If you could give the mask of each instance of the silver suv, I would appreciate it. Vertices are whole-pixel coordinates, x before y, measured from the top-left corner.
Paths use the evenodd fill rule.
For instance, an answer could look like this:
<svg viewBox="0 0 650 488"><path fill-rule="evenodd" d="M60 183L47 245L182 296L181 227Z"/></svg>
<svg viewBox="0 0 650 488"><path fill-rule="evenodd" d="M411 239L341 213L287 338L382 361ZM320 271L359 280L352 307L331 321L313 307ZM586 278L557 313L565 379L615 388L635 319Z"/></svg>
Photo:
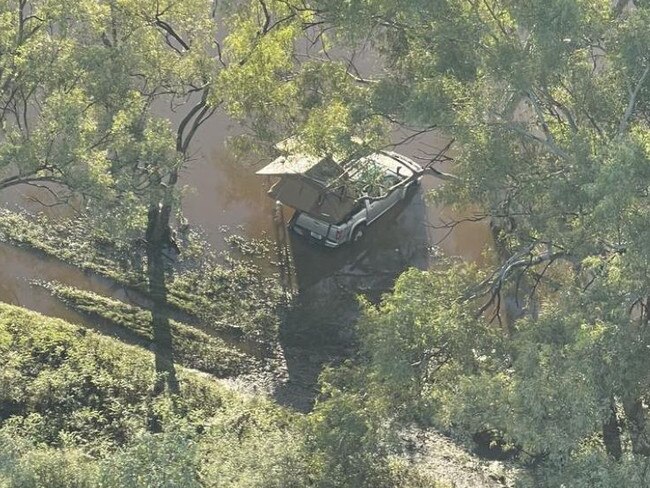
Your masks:
<svg viewBox="0 0 650 488"><path fill-rule="evenodd" d="M307 212L297 210L289 223L290 228L298 234L327 247L336 248L348 242L355 242L362 238L367 227L389 210L405 197L410 186L418 184L422 177L423 171L422 167L407 157L390 151L381 151L359 160L348 174L350 185L357 183L361 186L361 196L355 202L351 210L339 221L333 223ZM373 174L372 183L367 184L367 174Z"/></svg>

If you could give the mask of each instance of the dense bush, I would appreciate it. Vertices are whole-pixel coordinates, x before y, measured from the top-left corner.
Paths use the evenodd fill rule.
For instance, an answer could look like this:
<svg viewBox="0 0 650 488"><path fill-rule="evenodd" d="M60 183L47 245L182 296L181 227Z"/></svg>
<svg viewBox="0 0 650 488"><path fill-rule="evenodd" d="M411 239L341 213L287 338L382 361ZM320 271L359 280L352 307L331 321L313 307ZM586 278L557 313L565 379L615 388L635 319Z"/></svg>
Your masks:
<svg viewBox="0 0 650 488"><path fill-rule="evenodd" d="M152 354L79 327L0 303L0 488L173 487L299 488L304 487L409 487L436 486L428 477L419 474L407 463L398 461L383 420L381 406L367 402L359 391L364 379L358 375L346 381L347 368L329 374L324 381L324 394L313 413L306 416L292 413L262 398L241 396L207 377L179 368L180 396L154 395L155 372Z"/></svg>
<svg viewBox="0 0 650 488"><path fill-rule="evenodd" d="M205 431L216 415L245 409L249 414L239 423L258 422L260 417L276 419L279 424L287 425L286 412L265 401L243 398L210 380L182 369L178 371L181 387L181 398L154 397L152 393L155 380L154 362L151 354L139 348L126 345L62 321L43 317L16 307L0 305L0 418L4 428L37 442L55 446L74 445L88 447L91 453L100 453L127 443L149 429L148 423L152 415L165 419L185 418L195 430Z"/></svg>
<svg viewBox="0 0 650 488"><path fill-rule="evenodd" d="M224 340L174 320L170 320L170 326L174 359L184 366L200 370L218 376L229 376L244 373L252 366L251 358L229 345ZM94 318L102 319L127 330L146 341L151 341L153 337L151 312L98 294L57 283L50 283L44 286L55 296L71 308Z"/></svg>

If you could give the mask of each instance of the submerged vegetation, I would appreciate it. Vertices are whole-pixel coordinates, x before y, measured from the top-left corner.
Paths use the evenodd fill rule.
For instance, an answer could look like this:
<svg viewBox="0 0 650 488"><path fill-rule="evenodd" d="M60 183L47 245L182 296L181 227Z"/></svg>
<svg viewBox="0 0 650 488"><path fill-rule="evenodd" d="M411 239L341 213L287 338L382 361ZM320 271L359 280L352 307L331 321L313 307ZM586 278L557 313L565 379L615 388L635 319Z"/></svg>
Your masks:
<svg viewBox="0 0 650 488"><path fill-rule="evenodd" d="M195 318L211 330L237 335L244 339L272 348L277 339L278 328L286 297L273 267L271 273L263 271L254 259L269 259L271 244L261 239L247 243L236 235L225 238L233 245L233 251L244 254L240 260L227 252L220 257L214 254L198 234L192 233L181 243L180 254L168 257L168 306ZM78 218L57 222L45 217L0 210L0 241L40 252L87 271L97 273L146 297L146 258L137 241L126 241L93 226L91 220Z"/></svg>
<svg viewBox="0 0 650 488"><path fill-rule="evenodd" d="M33 215L0 209L0 241L40 252L87 271L92 271L126 285L137 286L141 284L144 271L142 256L135 253L135 249L128 241L117 239L108 232L94 226L88 219L80 218L65 219L62 223L41 215Z"/></svg>
<svg viewBox="0 0 650 488"><path fill-rule="evenodd" d="M172 339L172 350L163 352L172 356L180 365L209 373L218 377L231 376L245 373L253 367L252 358L228 345L224 340L177 321L170 320ZM153 336L151 312L134 306L87 291L53 282L44 285L53 295L71 308L100 321L105 321L128 331L148 345L152 345Z"/></svg>
<svg viewBox="0 0 650 488"><path fill-rule="evenodd" d="M404 431L437 428L487 457L516 463L516 486L598 488L650 486L650 3L646 0L488 0L397 1L267 0L165 2L149 0L7 0L0 3L0 190L30 187L44 207L67 205L73 218L53 220L0 210L0 241L25 247L105 278L139 297L132 305L59 283L44 284L63 303L151 347L150 353L69 324L2 304L0 311L0 487L58 486L425 487L438 483L400 437ZM344 361L318 369L317 401L308 415L294 413L265 398L247 398L228 390L211 375L230 376L259 365L224 339L229 336L272 356L319 320L284 327L293 296L282 285L282 272L263 262L273 249L269 243L230 236L231 253L216 256L182 218L180 180L197 150L195 136L218 109L240 124L234 145L264 159L272 157L276 142L292 137L301 153L353 160L386 148L404 132L403 143L435 133L452 141L420 154L429 174L446 179L434 201L468 216L439 223L449 233L467 221L489 223L494 244L490 261L475 266L441 258L431 270L406 270L379 304L360 299L362 312L355 334L343 334L352 350ZM325 296L319 297L329 325L347 314ZM359 54L368 53L372 70L355 65ZM485 486L510 482L499 475ZM175 116L163 117L158 108L169 107Z"/></svg>

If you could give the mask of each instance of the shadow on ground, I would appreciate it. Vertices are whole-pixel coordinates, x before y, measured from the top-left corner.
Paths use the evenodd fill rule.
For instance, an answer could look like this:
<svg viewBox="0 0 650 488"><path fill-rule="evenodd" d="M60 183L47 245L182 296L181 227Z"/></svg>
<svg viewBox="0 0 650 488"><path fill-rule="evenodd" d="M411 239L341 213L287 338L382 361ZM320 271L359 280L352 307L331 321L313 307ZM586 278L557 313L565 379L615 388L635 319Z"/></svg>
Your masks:
<svg viewBox="0 0 650 488"><path fill-rule="evenodd" d="M359 316L358 295L363 295L376 304L383 294L391 290L398 276L409 267L427 269L432 258L430 238L426 224L426 206L420 188L410 191L405 200L370 226L362 241L335 249L326 249L310 243L290 232L289 243L293 264L297 297L280 329L280 339L287 365L288 380L276 389L274 396L278 402L301 411L310 411L315 400L318 377L324 366L337 364L355 354L357 342L355 324Z"/></svg>

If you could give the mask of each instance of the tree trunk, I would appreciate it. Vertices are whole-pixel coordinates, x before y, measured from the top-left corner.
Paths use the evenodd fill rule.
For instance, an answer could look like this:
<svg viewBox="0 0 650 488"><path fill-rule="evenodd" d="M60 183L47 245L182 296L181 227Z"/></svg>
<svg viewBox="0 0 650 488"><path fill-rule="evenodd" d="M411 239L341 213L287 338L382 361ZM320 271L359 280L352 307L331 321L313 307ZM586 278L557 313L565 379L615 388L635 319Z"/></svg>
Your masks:
<svg viewBox="0 0 650 488"><path fill-rule="evenodd" d="M146 236L147 250L147 269L149 293L153 302L151 307L152 321L153 345L157 378L154 388L154 395L160 395L167 389L171 394L179 394L179 385L173 359L173 349L170 322L168 315L167 292L165 272L164 252L170 241L169 217L171 210L164 205L152 204L148 212L148 220Z"/></svg>
<svg viewBox="0 0 650 488"><path fill-rule="evenodd" d="M620 429L615 402L612 400L610 404L610 415L606 422L603 425L603 439L606 450L609 456L610 456L616 460L621 460L622 452Z"/></svg>
<svg viewBox="0 0 650 488"><path fill-rule="evenodd" d="M627 399L623 404L631 440L633 453L639 455L650 456L650 442L646 428L645 410L642 399Z"/></svg>

